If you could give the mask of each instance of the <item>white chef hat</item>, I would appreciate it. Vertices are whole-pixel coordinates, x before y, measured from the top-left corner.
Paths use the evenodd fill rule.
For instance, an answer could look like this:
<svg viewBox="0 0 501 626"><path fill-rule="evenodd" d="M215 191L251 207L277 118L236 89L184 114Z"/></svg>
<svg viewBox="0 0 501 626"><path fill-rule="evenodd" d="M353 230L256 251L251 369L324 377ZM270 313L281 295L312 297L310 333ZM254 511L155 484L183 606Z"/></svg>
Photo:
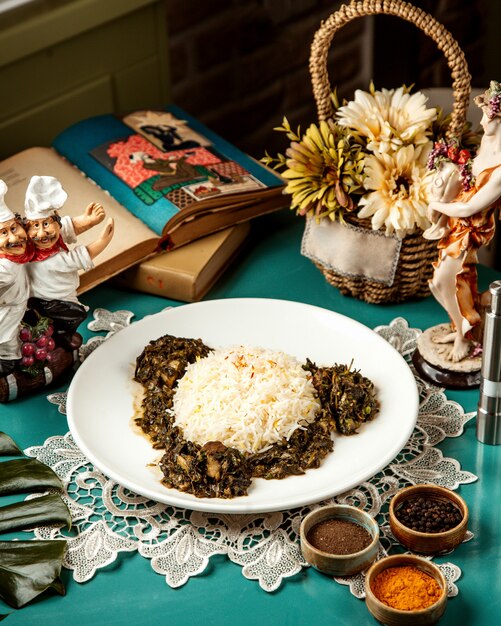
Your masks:
<svg viewBox="0 0 501 626"><path fill-rule="evenodd" d="M8 189L6 183L0 179L0 223L5 222L12 220L15 216L13 212L9 209L5 202L4 197Z"/></svg>
<svg viewBox="0 0 501 626"><path fill-rule="evenodd" d="M67 194L63 189L60 182L55 178L51 176L32 176L26 192L25 201L25 217L30 220L44 218L53 214L54 210L60 209L64 204L67 198Z"/></svg>

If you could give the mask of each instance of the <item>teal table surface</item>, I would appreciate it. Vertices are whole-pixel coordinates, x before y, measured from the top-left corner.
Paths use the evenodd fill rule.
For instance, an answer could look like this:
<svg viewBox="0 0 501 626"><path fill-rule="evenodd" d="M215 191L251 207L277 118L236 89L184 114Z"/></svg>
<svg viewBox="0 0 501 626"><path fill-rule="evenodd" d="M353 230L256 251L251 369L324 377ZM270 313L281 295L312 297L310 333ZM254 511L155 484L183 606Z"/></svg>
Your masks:
<svg viewBox="0 0 501 626"><path fill-rule="evenodd" d="M121 553L113 564L97 572L93 579L81 584L74 581L70 571L63 569L62 576L67 588L66 596L47 594L17 611L0 602L0 615L10 613L5 622L8 626L24 625L53 626L66 623L74 625L174 624L241 625L276 624L291 625L302 624L329 625L376 624L362 601L351 595L348 588L309 568L286 580L276 592L266 593L256 582L243 578L240 567L223 556L213 557L207 570L175 590L166 585L164 577L153 571L149 561L135 553ZM411 327L423 329L446 320L445 314L433 298L393 305L373 305L344 296L328 284L319 270L299 253L303 222L286 211L254 221L250 245L205 299L257 297L285 299L313 304L351 317L370 327L388 323L396 317L404 317ZM441 625L492 625L501 622L501 447L482 445L476 441L474 419L469 421L460 437L447 439L438 445L444 455L457 459L462 468L477 475L478 481L458 488L470 508L470 528L476 537L457 548L452 555L436 558L437 562L452 561L462 569L462 576L457 582L459 595L449 600ZM0 406L0 429L13 437L21 448L42 444L49 436L65 434L68 430L66 418L41 394ZM99 307L113 311L126 309L135 313L135 319L181 303L143 294L121 291L104 284L81 298L92 309ZM447 392L448 399L457 401L468 413L476 410L479 390ZM484 288L500 277L498 272L480 267L480 287ZM79 328L85 340L91 335L84 324ZM21 532L17 537L26 538Z"/></svg>

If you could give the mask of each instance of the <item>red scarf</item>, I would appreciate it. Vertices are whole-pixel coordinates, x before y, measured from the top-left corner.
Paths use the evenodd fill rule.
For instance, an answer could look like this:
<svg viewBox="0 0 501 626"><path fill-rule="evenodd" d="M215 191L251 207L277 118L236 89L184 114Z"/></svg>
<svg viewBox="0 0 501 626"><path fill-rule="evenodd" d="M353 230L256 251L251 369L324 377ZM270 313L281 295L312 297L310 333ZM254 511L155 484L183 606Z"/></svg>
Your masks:
<svg viewBox="0 0 501 626"><path fill-rule="evenodd" d="M35 253L33 242L28 239L25 252L21 255L0 254L1 258L5 258L10 261L16 263L23 264L32 261Z"/></svg>
<svg viewBox="0 0 501 626"><path fill-rule="evenodd" d="M62 251L68 251L68 248L64 242L60 235L55 244L49 248L44 249L35 247L34 255L31 260L35 262L42 261Z"/></svg>

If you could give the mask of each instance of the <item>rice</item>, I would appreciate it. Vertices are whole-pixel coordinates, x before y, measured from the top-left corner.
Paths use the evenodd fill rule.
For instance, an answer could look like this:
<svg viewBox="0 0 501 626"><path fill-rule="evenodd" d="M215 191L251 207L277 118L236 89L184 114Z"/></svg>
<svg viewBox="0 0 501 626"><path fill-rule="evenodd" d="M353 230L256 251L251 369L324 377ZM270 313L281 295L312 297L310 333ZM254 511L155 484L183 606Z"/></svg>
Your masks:
<svg viewBox="0 0 501 626"><path fill-rule="evenodd" d="M176 425L182 429L185 438L202 445L210 441L219 441L244 453L254 453L263 451L283 438L288 439L297 428L304 428L313 420L320 407L310 376L295 358L282 352L244 346L236 346L217 350L189 365L183 377L179 379L174 395L172 412Z"/></svg>

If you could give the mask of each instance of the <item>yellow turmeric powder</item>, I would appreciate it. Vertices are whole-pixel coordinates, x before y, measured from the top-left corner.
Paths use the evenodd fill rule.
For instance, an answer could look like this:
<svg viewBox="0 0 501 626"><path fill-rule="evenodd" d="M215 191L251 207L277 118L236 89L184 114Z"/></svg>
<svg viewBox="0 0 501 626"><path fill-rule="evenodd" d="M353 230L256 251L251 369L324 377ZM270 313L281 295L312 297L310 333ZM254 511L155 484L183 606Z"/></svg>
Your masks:
<svg viewBox="0 0 501 626"><path fill-rule="evenodd" d="M422 610L438 601L443 592L440 586L434 578L416 567L410 566L400 566L385 569L376 576L371 586L372 591L379 600L390 607L401 610L411 611Z"/></svg>

